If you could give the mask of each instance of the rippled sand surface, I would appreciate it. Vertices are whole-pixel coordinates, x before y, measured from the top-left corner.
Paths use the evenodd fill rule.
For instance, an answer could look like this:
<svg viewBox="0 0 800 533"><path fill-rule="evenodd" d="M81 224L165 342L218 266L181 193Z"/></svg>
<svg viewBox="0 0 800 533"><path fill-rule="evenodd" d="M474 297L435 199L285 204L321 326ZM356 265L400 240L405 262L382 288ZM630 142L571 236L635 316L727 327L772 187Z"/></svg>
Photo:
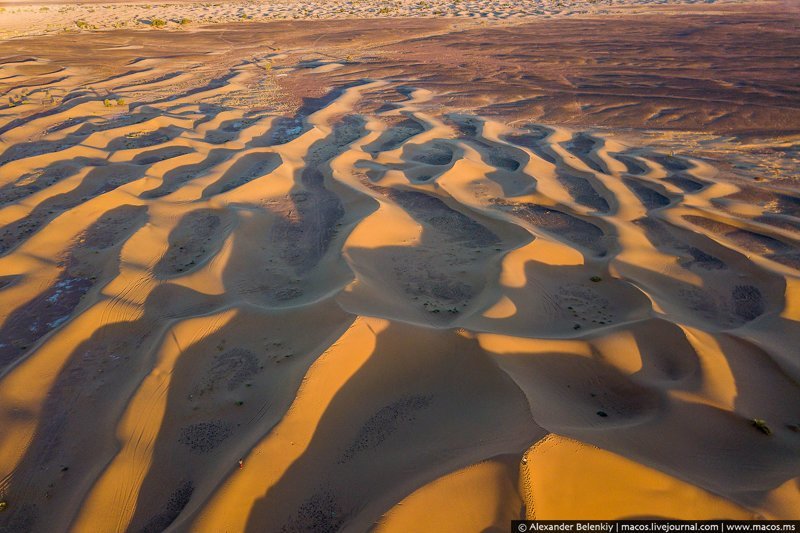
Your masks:
<svg viewBox="0 0 800 533"><path fill-rule="evenodd" d="M798 40L797 13L770 5L659 9L650 14L577 17L488 26L444 20L239 23L178 32L109 31L0 41L0 481L1 531L465 531L506 530L510 519L661 517L696 518L798 518L800 462L800 246Z"/></svg>
<svg viewBox="0 0 800 533"><path fill-rule="evenodd" d="M0 38L47 33L80 32L115 29L157 29L161 31L193 29L202 26L236 22L240 23L281 20L395 19L422 18L473 20L481 23L516 22L540 18L567 17L594 14L642 13L664 6L703 6L715 4L739 4L742 0L518 0L353 0L230 0L207 2L196 0L133 2L126 0L5 0L0 6Z"/></svg>

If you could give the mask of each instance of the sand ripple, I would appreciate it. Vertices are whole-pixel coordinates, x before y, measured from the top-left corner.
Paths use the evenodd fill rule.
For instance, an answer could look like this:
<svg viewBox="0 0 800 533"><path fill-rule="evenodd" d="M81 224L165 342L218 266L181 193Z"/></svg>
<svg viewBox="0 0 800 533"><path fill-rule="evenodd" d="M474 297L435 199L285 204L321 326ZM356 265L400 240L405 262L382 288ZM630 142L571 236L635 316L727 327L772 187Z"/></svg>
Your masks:
<svg viewBox="0 0 800 533"><path fill-rule="evenodd" d="M648 512L690 516L796 516L798 398L800 321L800 195L755 190L720 179L714 163L685 152L670 153L602 132L495 120L430 103L436 94L386 78L345 84L288 116L219 103L265 72L262 64L245 62L200 87L164 89L171 63L147 59L132 72L94 84L92 94L68 85L59 73L28 88L29 98L64 97L22 117L3 113L0 170L0 493L9 506L0 521L7 530L158 531L172 524L183 530L335 531L380 528L400 531L430 503L462 490L476 523L501 523L527 504L529 515L554 516L571 500L541 492L563 472L578 479L596 463L619 465L609 472L600 467L592 482L617 474L617 489L633 494L668 485L680 498ZM26 60L1 65L3 77L42 76L52 65ZM624 511L604 502L605 492L589 482L581 493L597 515ZM95 95L113 88L122 95L152 91L149 102L107 101ZM752 426L751 418L767 419L774 434L768 437ZM547 470L556 460L571 468Z"/></svg>

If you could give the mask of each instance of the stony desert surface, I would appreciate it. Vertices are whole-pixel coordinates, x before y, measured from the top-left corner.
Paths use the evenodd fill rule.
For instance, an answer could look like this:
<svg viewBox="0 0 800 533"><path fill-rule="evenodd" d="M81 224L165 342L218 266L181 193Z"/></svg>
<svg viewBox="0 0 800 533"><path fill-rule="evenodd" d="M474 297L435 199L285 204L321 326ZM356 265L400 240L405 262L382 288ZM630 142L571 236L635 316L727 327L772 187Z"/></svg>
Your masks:
<svg viewBox="0 0 800 533"><path fill-rule="evenodd" d="M0 15L0 514L0 531L402 532L417 531L507 531L512 518L800 518L800 11L794 2L518 2L423 2L84 4L7 3Z"/></svg>

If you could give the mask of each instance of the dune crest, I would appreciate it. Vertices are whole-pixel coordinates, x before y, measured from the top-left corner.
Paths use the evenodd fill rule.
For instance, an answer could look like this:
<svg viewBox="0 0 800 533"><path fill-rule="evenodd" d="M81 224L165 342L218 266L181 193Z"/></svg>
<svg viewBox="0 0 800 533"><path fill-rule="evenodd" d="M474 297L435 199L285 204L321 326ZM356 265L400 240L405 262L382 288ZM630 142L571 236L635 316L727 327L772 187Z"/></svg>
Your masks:
<svg viewBox="0 0 800 533"><path fill-rule="evenodd" d="M798 361L800 194L784 182L759 189L727 175L722 163L692 150L665 150L654 138L490 116L447 104L447 95L348 62L292 63L272 53L197 73L209 77L200 85L179 80L203 62L192 56L138 58L85 89L86 71L42 59L18 58L0 63L2 82L32 101L21 112L5 105L0 111L0 493L8 505L0 520L6 530L147 531L175 530L402 531L451 494L462 492L470 523L504 528L513 516L545 518L581 511L588 517L618 518L641 514L687 518L800 518ZM276 92L320 67L332 85L285 113L263 104L264 86Z"/></svg>

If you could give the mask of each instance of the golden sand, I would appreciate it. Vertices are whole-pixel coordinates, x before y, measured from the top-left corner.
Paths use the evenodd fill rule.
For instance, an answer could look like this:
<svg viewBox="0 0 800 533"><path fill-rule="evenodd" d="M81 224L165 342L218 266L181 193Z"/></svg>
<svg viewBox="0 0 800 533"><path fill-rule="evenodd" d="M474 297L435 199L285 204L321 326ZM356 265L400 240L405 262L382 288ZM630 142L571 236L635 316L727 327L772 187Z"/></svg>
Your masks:
<svg viewBox="0 0 800 533"><path fill-rule="evenodd" d="M800 518L799 345L800 339L800 195L791 170L797 170L796 98L777 87L787 53L760 62L759 81L729 83L727 98L705 100L640 94L637 83L669 87L630 58L604 68L630 81L603 98L589 82L598 72L588 54L615 47L594 34L598 17L551 24L592 41L570 56L583 81L567 80L546 64L538 71L520 58L519 73L503 78L528 38L544 49L559 40L530 26L507 44L471 52L470 43L489 42L505 30L437 21L402 23L408 42L377 23L330 23L323 38L314 26L241 25L145 38L134 32L92 33L85 42L66 35L0 43L0 263L0 527L12 531L504 531L514 518ZM707 17L739 21L744 40L758 24L779 29L792 15L722 11L668 19L652 38L668 40L680 21L727 43ZM685 78L707 84L705 61L724 66L737 59L716 57L685 65ZM435 62L439 51L465 50L450 72ZM515 83L543 88L542 94L520 99ZM632 15L613 23L632 28L645 20ZM576 96L550 90L556 83L571 83ZM647 132L629 129L636 120L653 125ZM461 88L446 84L476 72ZM714 114L726 105L740 118ZM746 98L772 87L770 98Z"/></svg>

